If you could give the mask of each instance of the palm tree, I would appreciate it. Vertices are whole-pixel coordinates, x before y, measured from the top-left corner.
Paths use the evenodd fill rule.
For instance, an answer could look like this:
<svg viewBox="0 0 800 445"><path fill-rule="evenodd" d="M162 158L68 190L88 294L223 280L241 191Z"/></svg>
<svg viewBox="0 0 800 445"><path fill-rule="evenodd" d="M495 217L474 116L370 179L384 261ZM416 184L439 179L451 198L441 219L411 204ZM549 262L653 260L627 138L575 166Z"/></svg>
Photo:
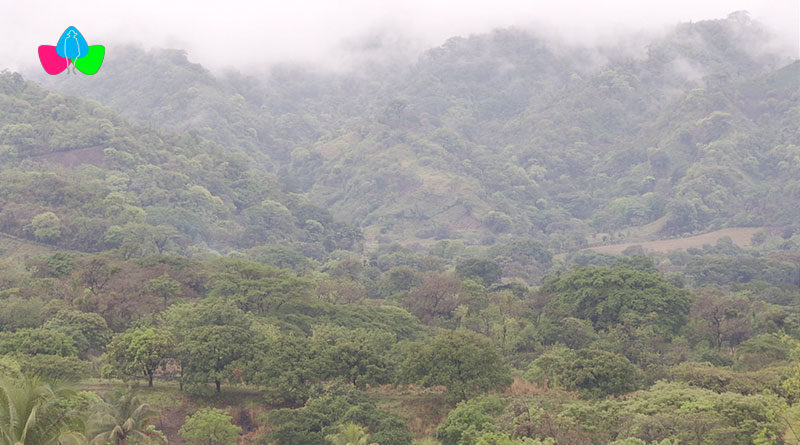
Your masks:
<svg viewBox="0 0 800 445"><path fill-rule="evenodd" d="M375 444L370 444L369 439L369 435L364 428L354 423L351 422L344 425L340 426L340 432L336 434L328 435L324 438L333 445L377 445Z"/></svg>
<svg viewBox="0 0 800 445"><path fill-rule="evenodd" d="M142 402L135 394L129 390L124 392L118 392L110 404L106 403L102 404L90 420L91 445L127 445L130 439L135 439L139 443L160 443L164 441L163 435L149 426L148 420L159 414L153 410L147 404Z"/></svg>
<svg viewBox="0 0 800 445"><path fill-rule="evenodd" d="M20 380L0 379L0 445L64 445L85 443L85 437L76 431L83 429L83 417L81 413L59 406L58 402L76 393L64 388L55 388L38 378L25 378Z"/></svg>

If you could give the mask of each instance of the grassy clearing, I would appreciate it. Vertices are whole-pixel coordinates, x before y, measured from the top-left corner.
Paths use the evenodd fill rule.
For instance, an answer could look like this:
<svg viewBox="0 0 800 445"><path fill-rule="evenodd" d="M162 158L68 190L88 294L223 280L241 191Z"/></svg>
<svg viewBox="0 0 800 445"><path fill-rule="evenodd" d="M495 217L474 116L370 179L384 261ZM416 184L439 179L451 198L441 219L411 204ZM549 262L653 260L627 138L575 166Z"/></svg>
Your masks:
<svg viewBox="0 0 800 445"><path fill-rule="evenodd" d="M168 437L169 443L181 445L186 443L178 433L187 416L204 407L214 407L222 409L232 415L235 423L243 428L244 432L239 443L257 443L270 432L265 428L258 426L259 420L270 411L277 408L263 403L263 391L247 386L223 386L221 394L213 393L213 385L208 385L209 393L202 396L192 396L180 390L176 382L155 381L152 389L142 382L128 384L120 380L106 379L87 379L76 385L76 389L95 392L107 399L114 391L132 387L142 399L161 414L151 422ZM444 390L440 388L424 389L412 387L396 387L387 385L381 387L368 389L368 393L376 398L379 408L400 416L408 425L415 439L422 439L434 437L438 426L453 407L444 402Z"/></svg>
<svg viewBox="0 0 800 445"><path fill-rule="evenodd" d="M412 387L404 388L396 388L389 386L369 390L371 394L376 396L379 409L398 415L407 424L415 440L435 437L436 430L447 415L452 407L444 402L444 392L440 389L420 390Z"/></svg>
<svg viewBox="0 0 800 445"><path fill-rule="evenodd" d="M665 253L673 250L690 248L694 247L699 248L706 244L715 244L721 238L726 237L730 237L734 244L744 247L750 246L753 234L766 228L760 227L744 227L742 228L728 228L690 237L641 242L633 241L629 241L622 243L590 247L583 250L592 250L603 253L618 254L627 248L633 246L641 246L648 252L658 252Z"/></svg>
<svg viewBox="0 0 800 445"><path fill-rule="evenodd" d="M8 271L19 274L25 274L25 264L28 259L39 256L52 254L56 250L44 245L35 243L0 233L0 267Z"/></svg>

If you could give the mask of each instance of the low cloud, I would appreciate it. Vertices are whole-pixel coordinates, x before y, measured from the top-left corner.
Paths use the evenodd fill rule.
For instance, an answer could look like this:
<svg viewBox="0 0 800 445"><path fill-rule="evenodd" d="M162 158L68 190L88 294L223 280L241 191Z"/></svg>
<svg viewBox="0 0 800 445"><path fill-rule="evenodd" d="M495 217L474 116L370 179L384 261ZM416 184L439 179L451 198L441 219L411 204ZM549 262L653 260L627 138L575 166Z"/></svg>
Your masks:
<svg viewBox="0 0 800 445"><path fill-rule="evenodd" d="M736 10L748 10L753 19L765 23L775 34L772 49L792 58L800 58L799 6L797 0L719 0L701 1L678 0L671 2L625 1L587 2L575 0L541 1L404 0L391 2L367 0L268 2L237 0L215 2L205 1L165 1L143 0L133 2L28 0L4 6L0 20L4 41L0 48L0 68L19 70L38 64L35 48L41 44L53 44L68 25L78 26L90 44L101 43L112 49L114 45L137 43L149 47L166 47L187 49L192 60L216 70L234 67L245 70L287 62L316 65L338 70L348 68L366 59L389 56L399 59L413 59L424 50L441 44L451 37L486 32L495 28L512 26L544 33L570 45L592 46L599 44L612 44L622 36L629 36L638 32L660 32L679 22L721 18Z"/></svg>

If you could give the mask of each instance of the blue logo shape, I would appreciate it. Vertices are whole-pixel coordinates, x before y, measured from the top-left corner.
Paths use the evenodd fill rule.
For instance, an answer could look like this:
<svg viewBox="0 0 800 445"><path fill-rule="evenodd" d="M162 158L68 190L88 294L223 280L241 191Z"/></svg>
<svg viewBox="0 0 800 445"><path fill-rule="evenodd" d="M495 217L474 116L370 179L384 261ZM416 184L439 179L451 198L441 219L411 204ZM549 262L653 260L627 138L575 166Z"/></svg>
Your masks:
<svg viewBox="0 0 800 445"><path fill-rule="evenodd" d="M56 52L60 57L68 59L76 59L87 55L89 51L88 45L85 39L79 31L73 26L69 26L64 32L59 39L56 48Z"/></svg>

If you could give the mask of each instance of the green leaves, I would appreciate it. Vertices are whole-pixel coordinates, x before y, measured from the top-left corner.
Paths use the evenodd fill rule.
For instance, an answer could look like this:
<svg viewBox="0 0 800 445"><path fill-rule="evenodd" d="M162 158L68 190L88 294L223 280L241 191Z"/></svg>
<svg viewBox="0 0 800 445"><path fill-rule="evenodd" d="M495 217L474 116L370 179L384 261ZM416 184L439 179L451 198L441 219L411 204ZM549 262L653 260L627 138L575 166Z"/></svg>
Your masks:
<svg viewBox="0 0 800 445"><path fill-rule="evenodd" d="M437 438L445 445L457 445L474 443L478 437L487 432L494 432L497 428L494 423L494 417L502 413L505 405L501 399L494 395L474 398L470 400L460 402L449 414L437 431Z"/></svg>
<svg viewBox="0 0 800 445"><path fill-rule="evenodd" d="M163 329L149 328L134 328L117 335L108 346L106 355L114 368L124 376L144 376L148 378L148 385L152 387L154 373L160 367L165 367L167 358L174 357L176 344L176 340L172 333Z"/></svg>
<svg viewBox="0 0 800 445"><path fill-rule="evenodd" d="M83 437L80 433L83 428L83 416L79 409L68 408L68 400L77 396L74 392L60 388L55 388L37 378L16 381L0 378L0 445L53 445L61 443L81 443ZM74 442L65 439L69 438L74 439Z"/></svg>
<svg viewBox="0 0 800 445"><path fill-rule="evenodd" d="M83 357L90 350L97 351L101 351L109 341L111 337L111 332L108 327L105 320L97 314L65 309L60 311L52 318L45 323L43 327L70 336L73 340L79 354Z"/></svg>
<svg viewBox="0 0 800 445"><path fill-rule="evenodd" d="M117 444L126 443L142 443L150 445L157 445L166 444L166 438L162 433L148 424L151 419L158 416L158 412L152 409L150 405L145 404L135 393L129 391L117 391L108 403L98 404L97 409L91 416L88 429L92 445L97 445L109 443Z"/></svg>
<svg viewBox="0 0 800 445"><path fill-rule="evenodd" d="M222 410L214 408L205 408L197 411L193 414L187 417L184 425L180 428L179 432L183 438L187 440L190 444L203 445L233 445L237 443L236 439L238 435L242 431L241 427L232 424L232 417Z"/></svg>
<svg viewBox="0 0 800 445"><path fill-rule="evenodd" d="M245 329L234 326L225 326L211 325L198 327L192 330L180 345L179 354L184 373L185 382L204 384L210 382L214 382L219 393L222 381L233 380L235 368L243 368L246 361L254 352L252 333Z"/></svg>
<svg viewBox="0 0 800 445"><path fill-rule="evenodd" d="M635 325L654 325L662 335L673 335L685 324L691 301L688 292L677 288L660 275L646 272L618 267L613 268L601 267L576 267L571 273L551 278L543 288L543 292L552 294L552 298L545 308L545 313L550 316L561 317L572 316L591 321L596 330L605 330L623 322Z"/></svg>
<svg viewBox="0 0 800 445"><path fill-rule="evenodd" d="M456 401L465 399L490 390L503 389L511 385L513 380L509 371L503 363L499 353L490 340L483 336L469 331L454 331L443 333L427 344L421 344L411 352L401 366L400 381L418 383L427 387L441 385L446 386L448 399Z"/></svg>
<svg viewBox="0 0 800 445"><path fill-rule="evenodd" d="M583 397L592 398L601 398L610 395L619 395L634 391L641 386L643 378L641 370L630 362L626 357L607 351L588 349L572 350L564 348L556 348L542 355L530 364L525 376L530 380L546 386L551 385L569 391L579 391Z"/></svg>
<svg viewBox="0 0 800 445"><path fill-rule="evenodd" d="M364 427L370 436L370 441L382 445L411 445L412 437L407 426L397 416L378 409L374 400L365 394L345 386L334 385L327 388L325 393L308 401L303 407L296 409L280 409L272 411L267 415L267 422L273 428L269 438L279 445L326 445L325 436L341 433L341 425L351 423ZM358 438L364 438L363 434Z"/></svg>
<svg viewBox="0 0 800 445"><path fill-rule="evenodd" d="M17 353L33 355L40 354L45 354L58 355L63 357L72 356L77 356L78 351L75 347L73 339L66 335L57 331L40 328L32 329L21 329L14 332L0 332L0 354Z"/></svg>

